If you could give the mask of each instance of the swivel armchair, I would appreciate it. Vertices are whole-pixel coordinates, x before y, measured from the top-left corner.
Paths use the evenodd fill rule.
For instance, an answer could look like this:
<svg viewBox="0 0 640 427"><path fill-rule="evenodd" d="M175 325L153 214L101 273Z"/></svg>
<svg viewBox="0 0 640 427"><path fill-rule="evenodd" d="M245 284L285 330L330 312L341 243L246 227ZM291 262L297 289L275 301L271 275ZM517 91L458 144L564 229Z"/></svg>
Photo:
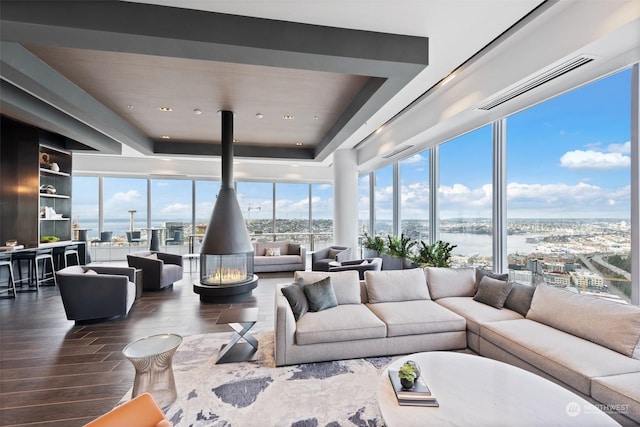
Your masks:
<svg viewBox="0 0 640 427"><path fill-rule="evenodd" d="M350 247L340 246L331 246L312 253L312 271L329 271L330 263L336 261L341 263L350 259L351 251Z"/></svg>
<svg viewBox="0 0 640 427"><path fill-rule="evenodd" d="M174 282L181 280L183 276L183 259L181 255L161 252L149 251L139 251L127 255L128 266L138 269L142 269L143 290L148 291L158 291L172 286Z"/></svg>

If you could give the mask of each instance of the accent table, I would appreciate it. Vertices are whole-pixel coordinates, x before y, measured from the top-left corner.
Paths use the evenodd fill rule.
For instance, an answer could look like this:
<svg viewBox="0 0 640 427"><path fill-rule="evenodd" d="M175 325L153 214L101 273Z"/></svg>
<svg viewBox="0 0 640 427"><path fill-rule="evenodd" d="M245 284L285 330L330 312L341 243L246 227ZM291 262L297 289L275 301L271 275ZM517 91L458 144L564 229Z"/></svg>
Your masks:
<svg viewBox="0 0 640 427"><path fill-rule="evenodd" d="M242 308L225 310L218 319L216 324L228 324L235 332L234 336L228 344L222 346L215 364L244 361L255 360L259 343L257 339L248 332L257 322L258 318L258 307L251 308ZM239 343L242 338L245 342Z"/></svg>
<svg viewBox="0 0 640 427"><path fill-rule="evenodd" d="M439 402L440 407L399 406L386 370L381 374L377 395L381 414L387 427L400 426L406 427L431 425L464 426L545 426L552 425L575 426L619 426L617 422L591 403L557 384L517 367L485 357L462 353L434 351L409 355L393 362L387 369L398 369L406 360L413 360L418 364L425 382Z"/></svg>
<svg viewBox="0 0 640 427"><path fill-rule="evenodd" d="M132 398L146 392L150 393L161 408L165 408L176 400L177 394L172 366L173 355L182 341L182 337L175 334L160 334L139 339L127 345L123 350L123 354L133 365L136 371L132 394Z"/></svg>

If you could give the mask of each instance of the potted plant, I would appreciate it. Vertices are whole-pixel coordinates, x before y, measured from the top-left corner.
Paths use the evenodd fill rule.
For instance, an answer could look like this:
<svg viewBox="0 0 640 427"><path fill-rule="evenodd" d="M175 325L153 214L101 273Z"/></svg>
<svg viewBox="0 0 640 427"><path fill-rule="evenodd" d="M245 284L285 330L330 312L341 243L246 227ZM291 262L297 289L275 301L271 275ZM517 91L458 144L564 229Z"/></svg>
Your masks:
<svg viewBox="0 0 640 427"><path fill-rule="evenodd" d="M400 379L401 385L406 389L412 389L415 384L415 380L418 378L419 374L417 366L414 362L406 361L400 368L398 372L398 376Z"/></svg>
<svg viewBox="0 0 640 427"><path fill-rule="evenodd" d="M424 267L428 266L435 267L449 267L450 265L451 251L458 246L439 240L431 244L427 244L423 241L421 241L416 245L418 246L416 255L413 258L413 262Z"/></svg>
<svg viewBox="0 0 640 427"><path fill-rule="evenodd" d="M372 237L365 233L364 235L365 239L362 245L363 247L363 257L368 258L381 256L385 249L385 243L383 239L378 236Z"/></svg>
<svg viewBox="0 0 640 427"><path fill-rule="evenodd" d="M388 270L395 270L412 267L411 263L412 249L418 242L413 241L408 237L403 234L400 236L396 236L388 235L386 245L385 252L383 255L383 269Z"/></svg>

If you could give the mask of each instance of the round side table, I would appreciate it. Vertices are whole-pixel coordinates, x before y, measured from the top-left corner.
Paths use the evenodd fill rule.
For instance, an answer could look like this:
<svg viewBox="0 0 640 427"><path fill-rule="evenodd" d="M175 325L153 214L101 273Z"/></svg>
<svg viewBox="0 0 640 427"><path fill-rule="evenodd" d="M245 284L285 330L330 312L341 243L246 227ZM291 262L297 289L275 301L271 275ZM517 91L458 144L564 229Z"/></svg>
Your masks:
<svg viewBox="0 0 640 427"><path fill-rule="evenodd" d="M133 365L136 371L132 394L132 398L146 392L151 394L161 408L165 408L176 400L177 394L172 366L173 355L182 341L182 337L175 334L161 334L142 338L127 345L123 350L123 354Z"/></svg>

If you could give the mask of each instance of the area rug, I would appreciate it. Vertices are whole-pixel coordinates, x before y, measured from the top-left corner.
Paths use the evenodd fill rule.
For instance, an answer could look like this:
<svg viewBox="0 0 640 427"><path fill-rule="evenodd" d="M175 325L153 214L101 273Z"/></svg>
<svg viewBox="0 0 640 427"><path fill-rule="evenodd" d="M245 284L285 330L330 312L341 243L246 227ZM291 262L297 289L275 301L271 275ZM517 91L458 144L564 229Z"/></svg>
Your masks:
<svg viewBox="0 0 640 427"><path fill-rule="evenodd" d="M275 368L273 352L273 331L253 334L260 340L256 361L215 365L217 354L221 346L229 341L231 334L225 333L186 336L174 356L173 362L178 398L166 411L166 417L175 427L198 426L228 427L233 426L291 426L302 427L325 426L362 426L372 427L384 425L378 409L376 395L379 377L382 371L391 361L391 357L382 357L297 365ZM130 393L124 399L129 399Z"/></svg>

